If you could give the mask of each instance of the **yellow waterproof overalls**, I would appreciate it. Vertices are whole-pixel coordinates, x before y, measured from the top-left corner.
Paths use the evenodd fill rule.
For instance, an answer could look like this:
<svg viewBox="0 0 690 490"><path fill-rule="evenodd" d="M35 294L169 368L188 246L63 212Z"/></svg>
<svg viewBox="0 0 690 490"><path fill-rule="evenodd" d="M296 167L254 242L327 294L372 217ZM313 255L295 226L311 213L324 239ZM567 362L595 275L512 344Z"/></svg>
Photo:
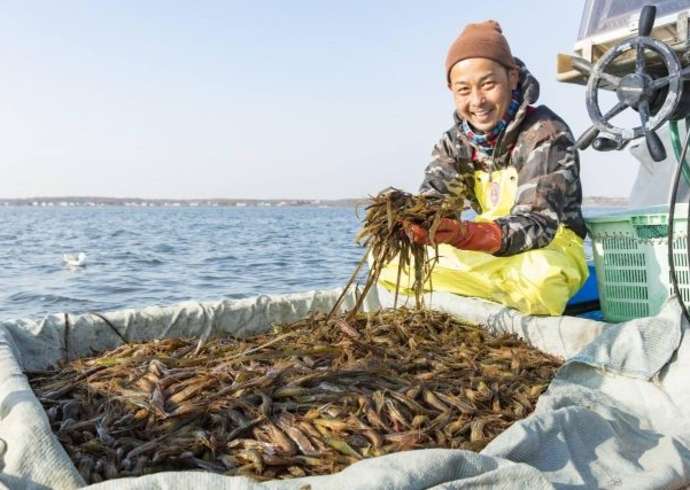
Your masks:
<svg viewBox="0 0 690 490"><path fill-rule="evenodd" d="M460 295L477 297L504 304L527 314L550 315L561 315L568 301L583 285L588 275L582 239L571 230L561 224L554 238L546 247L528 251L510 257L496 257L488 253L460 250L446 244L439 245L438 250L440 257L433 270L430 283L425 284L425 290L449 292ZM517 173L514 166L490 173L476 170L474 190L483 212L473 221L488 221L509 215L516 199L517 189ZM395 288L398 271L398 262L395 258L382 271L379 283L392 292ZM414 274L404 268L401 275L400 293L411 294L411 287L414 281ZM434 257L434 250L430 247L429 256Z"/></svg>

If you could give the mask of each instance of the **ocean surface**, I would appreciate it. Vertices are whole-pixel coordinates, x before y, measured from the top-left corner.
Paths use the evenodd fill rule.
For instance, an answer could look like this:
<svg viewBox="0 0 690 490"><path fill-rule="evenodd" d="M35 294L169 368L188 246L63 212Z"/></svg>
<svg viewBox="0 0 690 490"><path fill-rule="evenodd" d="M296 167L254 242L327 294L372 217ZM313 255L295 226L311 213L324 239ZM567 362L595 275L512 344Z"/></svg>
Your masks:
<svg viewBox="0 0 690 490"><path fill-rule="evenodd" d="M11 207L0 207L0 321L18 318L40 318L46 314L62 312L77 313L156 305L168 305L187 300L212 300L343 287L365 250L353 242L360 223L353 208L253 208L205 207L152 208L148 207ZM65 263L64 254L86 254L85 265L75 267ZM606 212L606 208L591 208L585 213L591 215Z"/></svg>

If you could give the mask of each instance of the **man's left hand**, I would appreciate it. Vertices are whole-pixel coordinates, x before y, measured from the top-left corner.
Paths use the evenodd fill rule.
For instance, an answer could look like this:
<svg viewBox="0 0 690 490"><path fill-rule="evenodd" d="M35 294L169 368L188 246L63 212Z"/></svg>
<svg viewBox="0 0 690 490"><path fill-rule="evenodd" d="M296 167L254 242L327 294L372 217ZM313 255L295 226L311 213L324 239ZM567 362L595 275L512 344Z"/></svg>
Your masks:
<svg viewBox="0 0 690 490"><path fill-rule="evenodd" d="M433 238L429 236L429 232L419 225L407 222L403 223L405 231L411 242L426 245L446 243L458 249L478 251L489 253L495 253L500 249L502 241L502 230L495 222L482 223L472 222L464 222L456 219L442 218Z"/></svg>
<svg viewBox="0 0 690 490"><path fill-rule="evenodd" d="M419 245L428 245L430 244L427 230L420 226L416 224L412 223L408 221L403 221L403 228L410 242Z"/></svg>
<svg viewBox="0 0 690 490"><path fill-rule="evenodd" d="M445 243L452 245L462 240L466 234L467 226L465 223L459 220L447 218L442 218L434 236L433 241L438 244Z"/></svg>
<svg viewBox="0 0 690 490"><path fill-rule="evenodd" d="M413 243L421 245L430 245L444 243L452 244L459 240L463 235L463 228L464 224L458 220L446 218L442 218L436 231L435 235L432 240L427 230L421 226L407 221L403 222L404 229L410 241Z"/></svg>

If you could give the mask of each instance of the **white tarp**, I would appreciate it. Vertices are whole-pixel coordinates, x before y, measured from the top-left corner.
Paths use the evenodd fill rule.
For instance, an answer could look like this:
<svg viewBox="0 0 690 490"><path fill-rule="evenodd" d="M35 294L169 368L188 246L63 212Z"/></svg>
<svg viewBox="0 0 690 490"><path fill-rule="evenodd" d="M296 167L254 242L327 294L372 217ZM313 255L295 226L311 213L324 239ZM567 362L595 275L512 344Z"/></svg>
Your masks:
<svg viewBox="0 0 690 490"><path fill-rule="evenodd" d="M535 412L497 437L480 454L459 450L432 449L405 452L362 461L335 475L260 483L238 477L227 477L196 471L161 473L144 477L115 480L88 487L93 489L196 488L240 489L261 488L339 488L351 490L369 488L680 488L690 484L690 392L687 379L690 372L690 348L678 304L672 299L657 317L616 325L568 317L528 317L498 305L472 299L437 294L430 298L432 306L494 330L515 332L540 349L569 359L538 402ZM181 304L173 307L111 312L103 315L51 315L40 321L11 321L0 323L0 482L8 488L69 489L84 487L83 481L51 431L46 416L21 370L41 370L63 359L70 359L131 341L172 336L252 335L267 330L272 322L289 322L305 316L309 310L328 311L338 291L320 292L239 300ZM367 297L368 310L391 304L389 293Z"/></svg>

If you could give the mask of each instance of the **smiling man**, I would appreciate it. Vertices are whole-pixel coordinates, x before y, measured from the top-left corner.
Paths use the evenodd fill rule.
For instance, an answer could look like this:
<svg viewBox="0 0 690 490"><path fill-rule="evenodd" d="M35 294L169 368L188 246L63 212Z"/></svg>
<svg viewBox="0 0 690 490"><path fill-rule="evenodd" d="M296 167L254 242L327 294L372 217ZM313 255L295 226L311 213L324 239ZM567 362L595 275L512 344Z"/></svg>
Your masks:
<svg viewBox="0 0 690 490"><path fill-rule="evenodd" d="M581 188L578 156L569 127L546 106L534 106L539 94L538 82L518 59L514 58L498 23L488 21L468 25L450 47L445 64L446 80L455 104L454 123L433 150L433 160L427 167L421 193L429 195L451 195L463 197L478 215L471 221L444 219L433 237L418 225L406 225L411 240L423 244L438 243L441 258L434 268L429 289L479 297L502 303L530 314L561 314L569 298L576 293L588 276L583 247L586 230L581 211ZM380 283L392 289L397 281L397 263L391 263L383 272Z"/></svg>

